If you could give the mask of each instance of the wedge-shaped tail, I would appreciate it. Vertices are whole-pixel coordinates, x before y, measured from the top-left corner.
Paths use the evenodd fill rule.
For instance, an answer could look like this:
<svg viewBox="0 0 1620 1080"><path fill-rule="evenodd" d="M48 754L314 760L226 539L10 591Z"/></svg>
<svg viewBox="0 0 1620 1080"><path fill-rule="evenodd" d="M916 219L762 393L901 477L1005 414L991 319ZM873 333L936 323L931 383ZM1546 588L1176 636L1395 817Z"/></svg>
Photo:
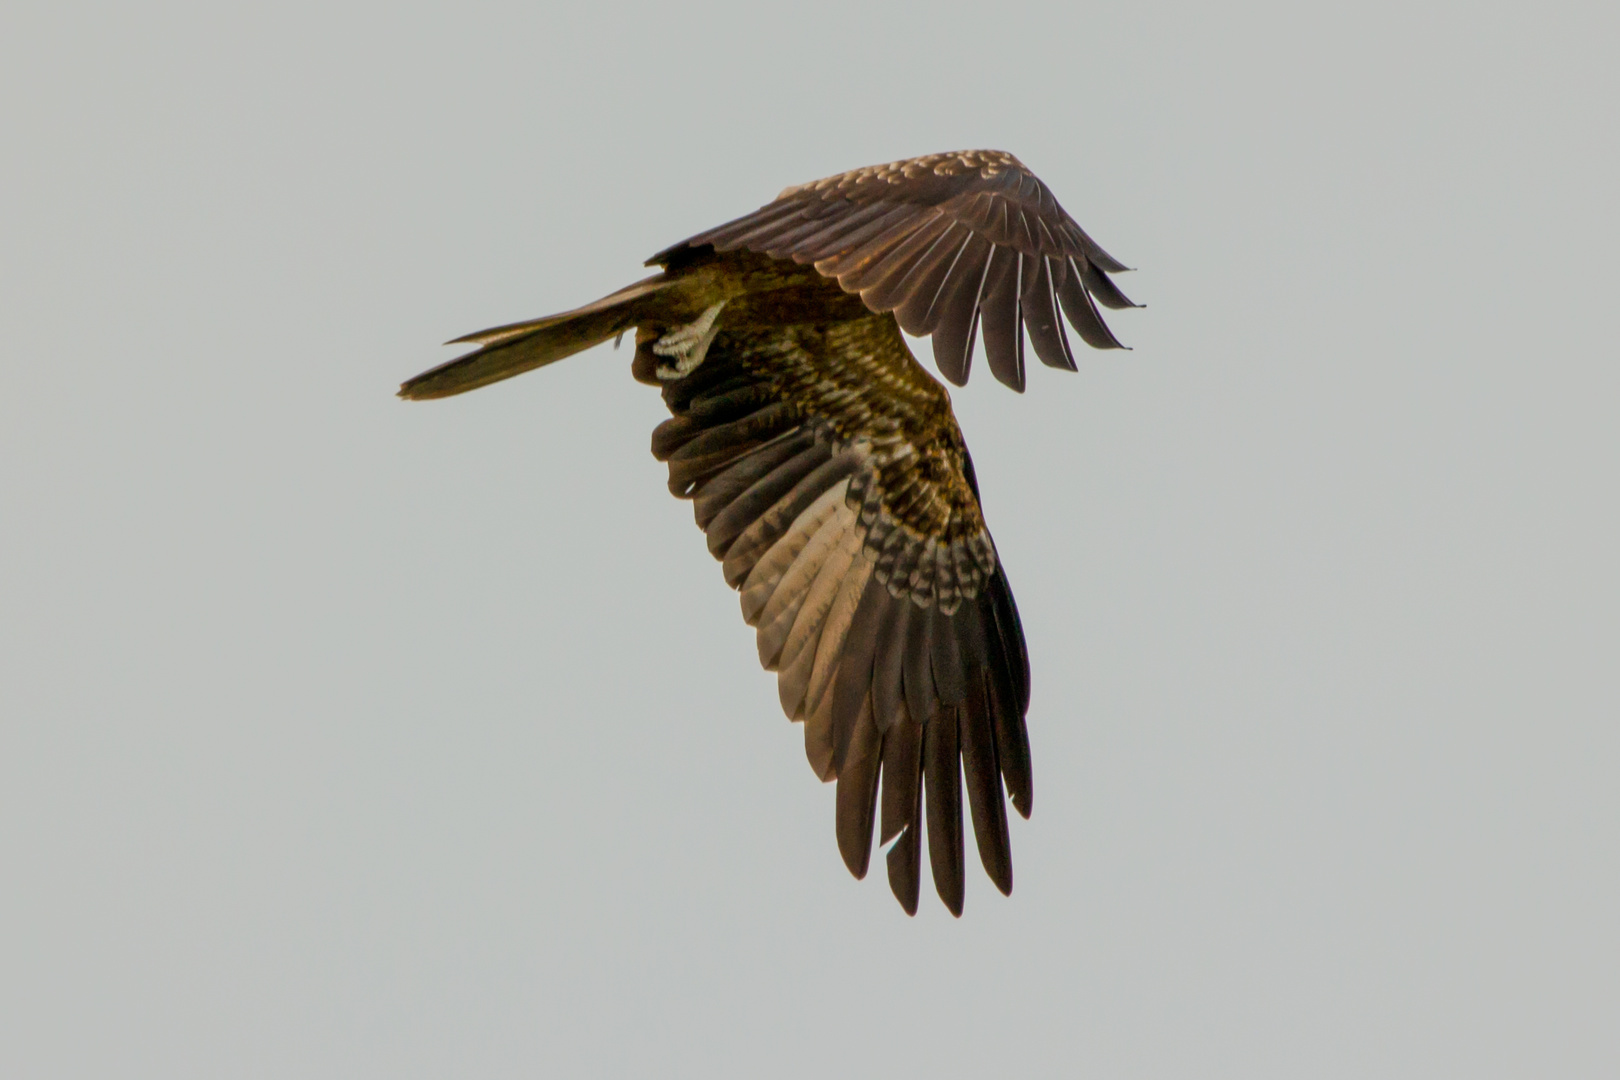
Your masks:
<svg viewBox="0 0 1620 1080"><path fill-rule="evenodd" d="M446 344L473 343L481 348L413 377L401 385L398 396L414 400L441 398L466 392L544 366L595 346L635 326L642 316L642 303L664 291L673 281L662 273L629 286L599 300L569 312L493 328L456 338Z"/></svg>

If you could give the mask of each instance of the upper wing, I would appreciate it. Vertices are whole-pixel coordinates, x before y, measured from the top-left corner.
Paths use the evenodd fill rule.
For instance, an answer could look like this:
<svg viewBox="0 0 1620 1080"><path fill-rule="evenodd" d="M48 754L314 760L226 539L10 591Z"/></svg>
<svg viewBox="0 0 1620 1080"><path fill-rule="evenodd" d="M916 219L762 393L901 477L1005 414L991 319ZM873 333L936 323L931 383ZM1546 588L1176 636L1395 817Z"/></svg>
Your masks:
<svg viewBox="0 0 1620 1080"><path fill-rule="evenodd" d="M882 842L901 836L887 857L891 887L908 912L916 911L922 800L926 797L930 860L938 893L955 915L961 912L964 882L960 779L963 772L981 860L997 887L1009 892L1013 881L1002 786L1027 818L1032 794L1025 716L1029 689L1027 660L1016 608L980 511L976 482L944 389L914 361L891 317L870 314L844 323L721 329L698 367L679 381L661 382L672 417L653 432L652 452L669 465L671 492L694 502L696 518L757 635L761 663L778 674L781 704L790 718L804 721L807 756L822 779L837 779L837 837L846 864L858 878L867 871L880 774ZM657 384L656 329L639 331L636 377Z"/></svg>
<svg viewBox="0 0 1620 1080"><path fill-rule="evenodd" d="M1044 364L1075 370L1059 307L1085 341L1098 348L1121 347L1098 313L1097 302L1113 309L1134 306L1106 275L1127 269L1098 246L1059 205L1048 188L1010 154L997 151L968 151L933 155L857 170L785 190L772 202L753 213L697 235L654 256L648 263L669 263L687 249L711 244L718 252L742 249L813 265L878 312L892 311L903 330L918 337L932 334L936 363L943 375L960 386L969 377L975 329L981 326L991 370L1000 381L1022 392L1025 382L1022 323Z"/></svg>

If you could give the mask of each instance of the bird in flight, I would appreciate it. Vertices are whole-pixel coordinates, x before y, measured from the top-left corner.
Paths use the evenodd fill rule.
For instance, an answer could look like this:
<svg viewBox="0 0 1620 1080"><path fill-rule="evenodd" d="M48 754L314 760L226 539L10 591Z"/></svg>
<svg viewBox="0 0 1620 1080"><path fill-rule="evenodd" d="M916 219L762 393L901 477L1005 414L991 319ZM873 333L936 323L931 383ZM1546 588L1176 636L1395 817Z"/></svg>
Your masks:
<svg viewBox="0 0 1620 1080"><path fill-rule="evenodd" d="M429 399L455 395L537 368L635 330L634 379L659 388L672 416L653 430L651 452L668 465L670 493L693 502L696 520L757 637L759 660L777 675L781 708L803 727L810 766L823 781L836 780L836 838L842 858L857 879L867 872L876 818L892 891L908 915L917 910L924 821L933 883L946 908L960 916L964 892L963 781L981 863L996 887L1010 894L1012 872L1005 799L1027 819L1033 800L1026 721L1030 688L1027 652L1008 579L982 514L978 483L946 390L916 361L900 333L930 337L939 373L959 387L967 381L979 336L993 377L1022 393L1026 377L1025 334L1044 365L1077 371L1063 316L1089 346L1120 348L1097 309L1133 307L1108 276L1126 268L1094 243L1016 156L982 150L932 155L861 169L791 188L754 212L669 247L647 261L660 272L573 311L456 338L478 348L403 383L401 398Z"/></svg>

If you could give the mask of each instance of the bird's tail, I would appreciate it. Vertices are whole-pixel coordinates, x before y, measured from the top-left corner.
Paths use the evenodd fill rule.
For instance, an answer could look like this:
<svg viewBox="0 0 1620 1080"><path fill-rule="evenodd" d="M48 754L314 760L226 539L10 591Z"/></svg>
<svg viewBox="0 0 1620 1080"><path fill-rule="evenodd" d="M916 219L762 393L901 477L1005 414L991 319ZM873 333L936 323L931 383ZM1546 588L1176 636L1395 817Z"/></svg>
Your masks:
<svg viewBox="0 0 1620 1080"><path fill-rule="evenodd" d="M638 303L665 290L673 281L661 273L626 287L597 301L571 311L534 320L495 327L457 338L447 344L478 344L478 349L413 377L400 386L399 397L415 400L447 397L493 383L560 360L616 336L638 323L641 314Z"/></svg>

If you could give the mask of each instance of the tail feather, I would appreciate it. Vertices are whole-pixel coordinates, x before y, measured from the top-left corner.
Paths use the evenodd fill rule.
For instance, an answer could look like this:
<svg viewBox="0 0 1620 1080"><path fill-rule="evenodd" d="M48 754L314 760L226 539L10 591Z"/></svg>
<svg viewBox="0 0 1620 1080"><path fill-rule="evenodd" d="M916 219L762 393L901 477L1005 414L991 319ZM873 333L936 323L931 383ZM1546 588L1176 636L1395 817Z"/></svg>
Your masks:
<svg viewBox="0 0 1620 1080"><path fill-rule="evenodd" d="M637 324L640 314L637 302L664 291L673 281L661 273L570 312L484 330L457 338L447 344L472 343L481 347L414 377L402 384L397 395L410 400L434 399L463 393L566 358L609 339Z"/></svg>

